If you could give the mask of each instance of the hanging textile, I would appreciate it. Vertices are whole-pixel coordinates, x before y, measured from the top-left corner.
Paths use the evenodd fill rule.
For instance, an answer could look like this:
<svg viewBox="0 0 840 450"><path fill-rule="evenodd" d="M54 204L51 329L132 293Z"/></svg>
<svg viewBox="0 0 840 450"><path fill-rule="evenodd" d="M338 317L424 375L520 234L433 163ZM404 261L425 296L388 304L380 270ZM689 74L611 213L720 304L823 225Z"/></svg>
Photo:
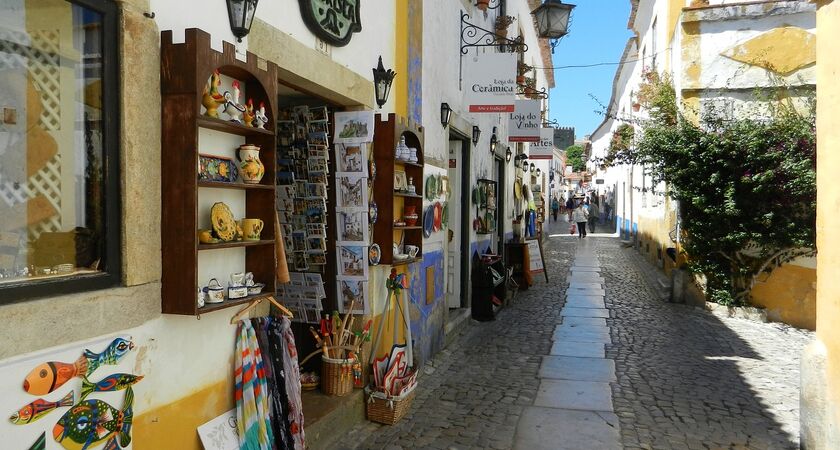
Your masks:
<svg viewBox="0 0 840 450"><path fill-rule="evenodd" d="M272 351L272 356L281 354L283 371L285 382L285 390L288 407L287 414L289 430L293 443L293 447L288 447L297 450L305 450L304 420L301 397L300 370L294 336L290 327L291 323L287 317L281 317L272 320L268 327L269 339Z"/></svg>
<svg viewBox="0 0 840 450"><path fill-rule="evenodd" d="M261 352L254 329L249 321L240 321L238 327L238 333L235 352L235 397L238 435L241 450L271 450L273 439L269 418L268 387Z"/></svg>
<svg viewBox="0 0 840 450"><path fill-rule="evenodd" d="M254 318L252 322L257 334L265 366L269 389L270 417L275 449L280 450L293 449L294 445L288 413L289 409L288 398L286 391L286 386L283 353L284 355L285 340L280 337L272 337L269 332L272 322L279 320L272 318Z"/></svg>

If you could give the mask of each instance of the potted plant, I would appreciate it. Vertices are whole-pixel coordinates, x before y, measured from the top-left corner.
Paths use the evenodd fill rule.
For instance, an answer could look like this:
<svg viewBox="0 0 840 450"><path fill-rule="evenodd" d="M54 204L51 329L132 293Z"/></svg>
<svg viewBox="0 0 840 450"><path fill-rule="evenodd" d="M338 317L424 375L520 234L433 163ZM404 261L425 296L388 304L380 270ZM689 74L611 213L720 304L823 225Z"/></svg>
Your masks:
<svg viewBox="0 0 840 450"><path fill-rule="evenodd" d="M524 87L525 85L524 93L527 98L533 99L537 96L538 92L536 89L536 81L534 77L525 77Z"/></svg>
<svg viewBox="0 0 840 450"><path fill-rule="evenodd" d="M533 69L533 67L521 61L517 62L517 84L524 84L526 80L525 74L529 71Z"/></svg>
<svg viewBox="0 0 840 450"><path fill-rule="evenodd" d="M495 23L495 33L499 36L506 38L508 33L508 28L515 20L514 16L505 15L501 15L496 18Z"/></svg>
<svg viewBox="0 0 840 450"><path fill-rule="evenodd" d="M476 6L477 6L479 10L484 11L488 10L489 2L491 0L477 0Z"/></svg>

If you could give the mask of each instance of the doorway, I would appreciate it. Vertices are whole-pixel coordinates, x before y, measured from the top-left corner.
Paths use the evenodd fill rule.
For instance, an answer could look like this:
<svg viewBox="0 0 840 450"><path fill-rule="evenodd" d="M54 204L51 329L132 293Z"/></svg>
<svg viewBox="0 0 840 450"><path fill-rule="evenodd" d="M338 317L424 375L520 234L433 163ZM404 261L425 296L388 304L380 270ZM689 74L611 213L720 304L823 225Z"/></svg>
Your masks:
<svg viewBox="0 0 840 450"><path fill-rule="evenodd" d="M470 239L469 228L471 224L470 219L469 197L470 189L470 138L452 130L448 141L449 149L448 175L451 192L448 208L450 212L448 229L447 268L447 306L452 309L469 307L469 290L468 286L469 274Z"/></svg>
<svg viewBox="0 0 840 450"><path fill-rule="evenodd" d="M500 255L504 260L505 225L506 219L505 206L505 199L506 195L505 190L506 182L505 159L498 156L495 157L495 165L497 185L496 200L496 227L497 235L496 254Z"/></svg>

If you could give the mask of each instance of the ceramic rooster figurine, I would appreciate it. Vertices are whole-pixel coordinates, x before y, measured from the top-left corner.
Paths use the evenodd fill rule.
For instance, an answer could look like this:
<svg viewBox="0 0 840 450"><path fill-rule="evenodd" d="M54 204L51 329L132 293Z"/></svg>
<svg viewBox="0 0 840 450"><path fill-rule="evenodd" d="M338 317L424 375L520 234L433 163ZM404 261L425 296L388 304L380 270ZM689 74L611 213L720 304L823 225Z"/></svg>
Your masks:
<svg viewBox="0 0 840 450"><path fill-rule="evenodd" d="M224 111L229 116L231 121L239 123L242 123L242 116L245 111L245 107L239 104L240 90L240 83L236 79L232 83L233 91L232 95L229 90L224 93L225 104Z"/></svg>
<svg viewBox="0 0 840 450"><path fill-rule="evenodd" d="M255 115L254 122L254 126L260 129L265 129L264 127L268 120L267 116L265 114L265 107L264 102L260 102L259 109Z"/></svg>
<svg viewBox="0 0 840 450"><path fill-rule="evenodd" d="M225 103L225 97L218 92L218 88L221 83L221 79L219 71L215 70L205 86L202 98L202 104L206 109L205 115L209 117L219 118L218 111L219 106Z"/></svg>
<svg viewBox="0 0 840 450"><path fill-rule="evenodd" d="M245 106L244 113L244 121L245 125L249 127L253 126L253 122L255 118L253 103L252 99L249 99Z"/></svg>

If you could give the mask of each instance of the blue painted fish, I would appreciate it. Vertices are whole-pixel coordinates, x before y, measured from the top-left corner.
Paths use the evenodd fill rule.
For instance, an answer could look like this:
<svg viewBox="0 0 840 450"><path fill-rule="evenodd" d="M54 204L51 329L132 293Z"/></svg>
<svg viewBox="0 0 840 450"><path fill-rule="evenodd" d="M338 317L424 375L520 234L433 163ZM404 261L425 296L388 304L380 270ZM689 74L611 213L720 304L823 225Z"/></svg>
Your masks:
<svg viewBox="0 0 840 450"><path fill-rule="evenodd" d="M144 376L137 376L129 374L119 373L110 375L95 383L90 382L86 377L83 378L82 385L81 396L80 400L84 400L89 395L94 392L109 392L123 390L136 383L142 380Z"/></svg>
<svg viewBox="0 0 840 450"><path fill-rule="evenodd" d="M103 364L115 365L135 346L129 339L117 338L102 352L98 354L86 349L83 354L73 364L53 361L44 363L36 367L26 376L23 385L25 391L34 395L45 395L54 391L74 377L87 377Z"/></svg>
<svg viewBox="0 0 840 450"><path fill-rule="evenodd" d="M42 399L38 399L26 405L11 415L10 420L13 424L20 425L28 424L37 420L46 415L55 409L61 407L65 407L72 406L74 402L74 391L71 390L66 396L57 402L50 402Z"/></svg>
<svg viewBox="0 0 840 450"><path fill-rule="evenodd" d="M53 428L53 436L56 441L67 450L87 450L111 438L105 448L112 448L117 440L121 448L127 447L131 441L131 427L133 419L133 391L129 386L126 390L124 405L121 411L100 400L84 400L73 407L62 416Z"/></svg>

